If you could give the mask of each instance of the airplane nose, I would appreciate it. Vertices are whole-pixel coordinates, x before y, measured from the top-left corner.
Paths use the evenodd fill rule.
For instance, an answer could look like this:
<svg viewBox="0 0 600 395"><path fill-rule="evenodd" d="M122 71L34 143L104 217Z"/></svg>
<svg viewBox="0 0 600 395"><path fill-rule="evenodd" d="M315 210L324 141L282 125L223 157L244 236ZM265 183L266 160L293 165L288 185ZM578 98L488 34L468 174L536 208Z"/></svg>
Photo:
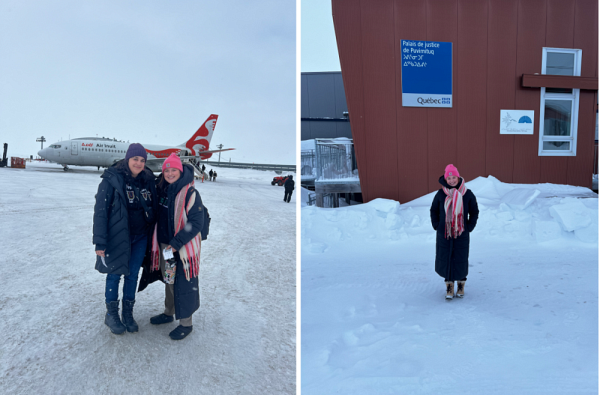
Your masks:
<svg viewBox="0 0 600 395"><path fill-rule="evenodd" d="M43 151L45 150L39 150L38 152L38 156L42 157L43 155Z"/></svg>

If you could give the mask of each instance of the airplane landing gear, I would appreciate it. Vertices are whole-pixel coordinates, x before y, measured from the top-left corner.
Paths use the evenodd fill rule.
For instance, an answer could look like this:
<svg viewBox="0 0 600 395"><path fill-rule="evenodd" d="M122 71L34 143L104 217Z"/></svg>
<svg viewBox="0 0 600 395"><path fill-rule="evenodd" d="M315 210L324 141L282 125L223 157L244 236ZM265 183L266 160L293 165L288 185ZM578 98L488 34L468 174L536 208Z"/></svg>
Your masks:
<svg viewBox="0 0 600 395"><path fill-rule="evenodd" d="M65 171L69 170L68 166L64 165L63 168L64 172Z"/></svg>
<svg viewBox="0 0 600 395"><path fill-rule="evenodd" d="M100 166L97 166L98 170L100 170Z"/></svg>

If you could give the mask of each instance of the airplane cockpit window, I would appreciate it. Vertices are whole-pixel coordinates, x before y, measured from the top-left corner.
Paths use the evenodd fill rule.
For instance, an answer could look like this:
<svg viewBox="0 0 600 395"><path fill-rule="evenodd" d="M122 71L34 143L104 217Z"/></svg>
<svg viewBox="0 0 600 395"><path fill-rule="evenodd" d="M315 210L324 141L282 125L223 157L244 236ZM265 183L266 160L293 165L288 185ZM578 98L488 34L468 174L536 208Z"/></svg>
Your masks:
<svg viewBox="0 0 600 395"><path fill-rule="evenodd" d="M61 148L61 145L58 145L54 144L56 145L52 145L48 148L51 148L56 149Z"/></svg>

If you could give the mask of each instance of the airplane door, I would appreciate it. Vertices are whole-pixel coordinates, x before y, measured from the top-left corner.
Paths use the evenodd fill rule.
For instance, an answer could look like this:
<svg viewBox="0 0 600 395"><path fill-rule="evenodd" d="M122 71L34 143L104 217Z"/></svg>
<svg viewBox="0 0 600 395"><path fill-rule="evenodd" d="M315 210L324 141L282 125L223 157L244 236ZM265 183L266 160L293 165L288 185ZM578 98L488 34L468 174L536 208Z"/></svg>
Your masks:
<svg viewBox="0 0 600 395"><path fill-rule="evenodd" d="M72 142L71 145L71 154L74 155L78 155L78 144L76 142Z"/></svg>

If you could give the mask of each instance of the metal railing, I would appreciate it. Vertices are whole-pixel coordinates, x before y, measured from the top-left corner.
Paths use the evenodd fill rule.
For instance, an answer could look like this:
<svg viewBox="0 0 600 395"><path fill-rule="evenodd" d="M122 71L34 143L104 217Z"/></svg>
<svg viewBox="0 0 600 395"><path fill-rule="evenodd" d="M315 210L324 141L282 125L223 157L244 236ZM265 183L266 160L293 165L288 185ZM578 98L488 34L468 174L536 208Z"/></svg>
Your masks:
<svg viewBox="0 0 600 395"><path fill-rule="evenodd" d="M351 140L341 142L334 140L316 140L317 180L337 180L356 177L356 158L353 144Z"/></svg>
<svg viewBox="0 0 600 395"><path fill-rule="evenodd" d="M315 150L307 150L301 152L301 176L314 176L314 170L316 167L316 159Z"/></svg>

